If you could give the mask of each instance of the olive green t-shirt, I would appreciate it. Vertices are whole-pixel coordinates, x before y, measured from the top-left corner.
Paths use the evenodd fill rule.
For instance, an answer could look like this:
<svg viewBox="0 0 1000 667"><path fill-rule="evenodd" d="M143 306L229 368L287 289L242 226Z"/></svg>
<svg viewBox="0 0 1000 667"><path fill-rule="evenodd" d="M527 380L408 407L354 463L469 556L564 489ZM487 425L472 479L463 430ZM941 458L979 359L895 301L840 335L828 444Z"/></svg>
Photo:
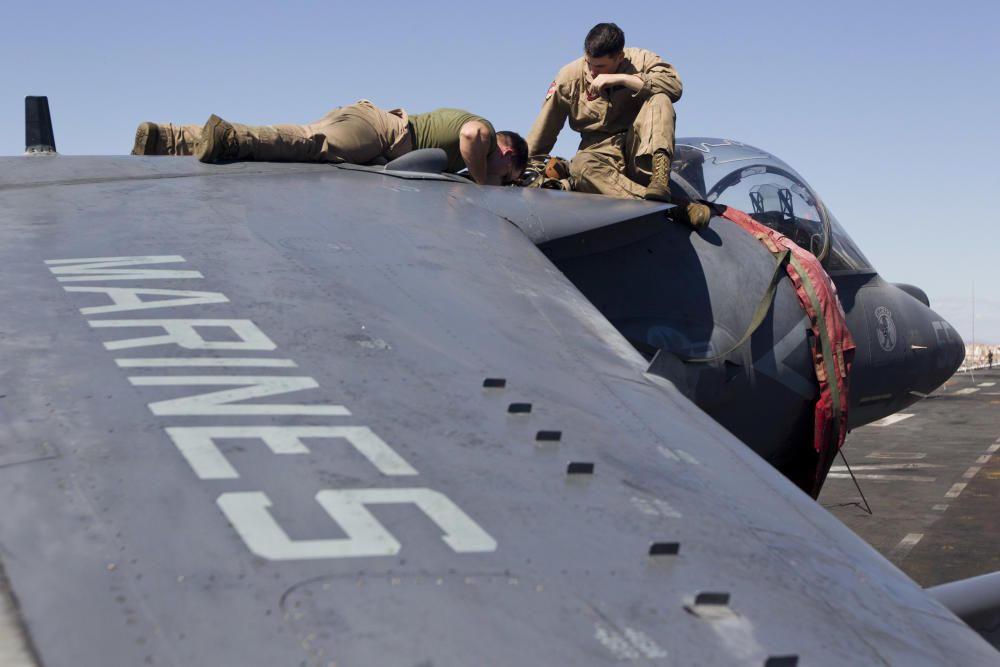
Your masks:
<svg viewBox="0 0 1000 667"><path fill-rule="evenodd" d="M408 116L413 128L413 148L441 148L447 153L448 161L445 171L455 173L467 167L460 153L460 131L462 126L469 121L478 121L484 124L489 130L491 146L490 154L495 151L495 131L491 123L483 118L460 109L440 108L429 112Z"/></svg>

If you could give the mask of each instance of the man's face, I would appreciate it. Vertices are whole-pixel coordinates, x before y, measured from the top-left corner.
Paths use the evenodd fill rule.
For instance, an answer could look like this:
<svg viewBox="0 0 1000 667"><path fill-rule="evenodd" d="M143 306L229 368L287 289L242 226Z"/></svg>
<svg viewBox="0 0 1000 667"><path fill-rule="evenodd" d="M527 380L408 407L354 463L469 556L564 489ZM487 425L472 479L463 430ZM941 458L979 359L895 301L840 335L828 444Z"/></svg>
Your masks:
<svg viewBox="0 0 1000 667"><path fill-rule="evenodd" d="M516 167L515 152L508 139L504 136L497 136L497 149L488 157L487 164L488 175L491 181L495 181L503 185L509 185L518 179L522 171Z"/></svg>
<svg viewBox="0 0 1000 667"><path fill-rule="evenodd" d="M594 57L585 55L586 63L592 78L602 74L608 74L615 73L622 62L624 58L624 53L620 52L614 55L598 56Z"/></svg>

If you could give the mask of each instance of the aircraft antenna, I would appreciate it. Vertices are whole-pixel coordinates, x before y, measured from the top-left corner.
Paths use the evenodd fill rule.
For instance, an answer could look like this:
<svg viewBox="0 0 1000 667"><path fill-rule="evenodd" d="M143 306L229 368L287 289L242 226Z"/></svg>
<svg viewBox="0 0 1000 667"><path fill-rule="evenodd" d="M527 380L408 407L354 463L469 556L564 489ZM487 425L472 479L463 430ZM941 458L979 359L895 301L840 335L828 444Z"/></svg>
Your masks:
<svg viewBox="0 0 1000 667"><path fill-rule="evenodd" d="M873 512L846 458L841 448L838 452L846 467L864 503L864 509L869 515L873 515ZM854 504L858 503L851 503Z"/></svg>
<svg viewBox="0 0 1000 667"><path fill-rule="evenodd" d="M973 383L976 383L975 374L975 369L978 357L977 354L975 328L975 305L976 300L975 295L975 283L973 279L971 286L972 292L972 339L970 353L972 360L968 368Z"/></svg>
<svg viewBox="0 0 1000 667"><path fill-rule="evenodd" d="M26 96L25 101L25 154L55 154L56 150L51 119L47 97L43 96Z"/></svg>

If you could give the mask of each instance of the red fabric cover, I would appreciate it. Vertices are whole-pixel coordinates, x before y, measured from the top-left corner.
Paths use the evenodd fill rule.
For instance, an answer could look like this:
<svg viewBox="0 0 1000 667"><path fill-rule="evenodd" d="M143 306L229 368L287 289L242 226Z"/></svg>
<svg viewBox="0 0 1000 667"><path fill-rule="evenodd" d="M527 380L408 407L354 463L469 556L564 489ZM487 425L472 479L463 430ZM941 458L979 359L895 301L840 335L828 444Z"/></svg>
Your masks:
<svg viewBox="0 0 1000 667"><path fill-rule="evenodd" d="M812 496L817 496L831 461L843 443L847 429L849 375L856 347L846 324L846 317L838 298L835 286L816 257L779 232L758 222L742 211L727 207L721 216L733 222L761 241L765 246L769 246L768 240L780 249L788 249L804 269L822 309L822 318L833 352L832 366L836 369L834 381L839 393L839 423L835 423L834 398L820 337L820 321L808 295L803 278L790 262L786 264L786 269L802 305L809 318L815 336L812 340L813 361L820 392L815 406L814 447L817 455L817 464L813 481Z"/></svg>

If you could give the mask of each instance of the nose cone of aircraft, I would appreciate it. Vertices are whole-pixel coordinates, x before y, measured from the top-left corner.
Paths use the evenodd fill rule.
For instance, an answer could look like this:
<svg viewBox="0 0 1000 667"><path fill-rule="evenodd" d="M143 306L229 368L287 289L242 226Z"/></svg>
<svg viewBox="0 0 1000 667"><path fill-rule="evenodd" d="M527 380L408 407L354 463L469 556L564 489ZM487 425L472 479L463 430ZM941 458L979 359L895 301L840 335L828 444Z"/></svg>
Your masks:
<svg viewBox="0 0 1000 667"><path fill-rule="evenodd" d="M919 341L911 343L915 361L912 376L913 390L926 394L936 389L951 377L965 360L965 344L954 328L944 319L928 307L918 304L925 321L929 323L929 331L925 326L922 330L925 336L927 350L920 350Z"/></svg>
<svg viewBox="0 0 1000 667"><path fill-rule="evenodd" d="M851 382L852 409L849 418L851 427L860 426L903 409L935 390L952 376L964 360L965 348L962 338L948 322L910 292L878 280L858 292L859 306L847 317L857 348Z"/></svg>

